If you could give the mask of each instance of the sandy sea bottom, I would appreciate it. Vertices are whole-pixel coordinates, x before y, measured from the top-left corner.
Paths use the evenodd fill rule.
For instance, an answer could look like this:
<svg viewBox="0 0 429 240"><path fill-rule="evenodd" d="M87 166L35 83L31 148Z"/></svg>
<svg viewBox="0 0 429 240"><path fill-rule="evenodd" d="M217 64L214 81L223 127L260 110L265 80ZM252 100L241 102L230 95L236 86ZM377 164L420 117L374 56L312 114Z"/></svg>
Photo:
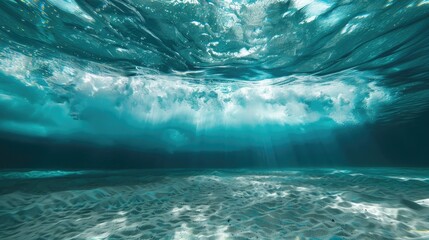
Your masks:
<svg viewBox="0 0 429 240"><path fill-rule="evenodd" d="M305 169L267 170L167 170L145 171L30 171L26 172L0 171L0 239L429 239L429 169L391 169Z"/></svg>

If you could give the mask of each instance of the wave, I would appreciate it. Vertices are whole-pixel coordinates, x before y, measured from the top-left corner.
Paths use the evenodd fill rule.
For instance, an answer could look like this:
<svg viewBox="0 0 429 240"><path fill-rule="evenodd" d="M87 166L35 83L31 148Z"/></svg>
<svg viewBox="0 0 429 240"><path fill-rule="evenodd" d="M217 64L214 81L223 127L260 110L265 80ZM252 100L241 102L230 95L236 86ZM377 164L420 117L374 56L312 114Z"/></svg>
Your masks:
<svg viewBox="0 0 429 240"><path fill-rule="evenodd" d="M120 69L129 74L133 74L137 66L158 70L169 73L178 72L192 76L230 78L242 80L265 79L269 76L278 77L300 73L315 74L326 74L357 67L364 70L381 68L406 62L414 62L418 59L427 59L427 50L427 32L429 8L426 1L396 1L358 2L321 0L289 1L274 0L256 1L141 1L137 0L119 1L68 1L60 0L14 1L2 1L2 36L8 44L17 43L17 48L29 47L35 56L62 53L78 58L108 65L115 69ZM399 69L389 69L394 72L411 68L403 66ZM425 65L414 63L421 68Z"/></svg>
<svg viewBox="0 0 429 240"><path fill-rule="evenodd" d="M143 145L150 144L141 138L156 139L154 146L173 145L178 147L198 145L198 138L203 135L208 138L221 139L231 135L241 139L263 132L276 132L283 134L303 133L371 122L393 121L398 114L403 119L411 119L428 107L427 88L429 45L429 5L427 1L334 1L328 0L200 1L194 0L150 1L130 0L126 1L40 0L9 0L0 2L0 11L3 17L0 21L0 130L31 135L73 138L93 138L99 141L143 141Z"/></svg>

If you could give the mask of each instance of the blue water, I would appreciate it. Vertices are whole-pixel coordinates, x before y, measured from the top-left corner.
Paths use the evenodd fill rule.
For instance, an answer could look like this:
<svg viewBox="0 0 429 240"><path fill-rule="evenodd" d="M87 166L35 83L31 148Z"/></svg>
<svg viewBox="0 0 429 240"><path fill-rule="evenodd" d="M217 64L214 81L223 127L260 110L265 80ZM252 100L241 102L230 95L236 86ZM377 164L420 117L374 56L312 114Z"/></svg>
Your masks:
<svg viewBox="0 0 429 240"><path fill-rule="evenodd" d="M264 145L278 145L313 139L315 135L322 139L337 129L376 123L408 121L427 109L428 45L429 4L425 1L270 1L161 1L5 0L0 3L1 18L0 23L0 130L7 133L61 140L86 142L105 145L122 145L139 149L154 149L171 152L182 151L228 151Z"/></svg>
<svg viewBox="0 0 429 240"><path fill-rule="evenodd" d="M0 239L350 239L429 239L429 0L66 0L0 0Z"/></svg>

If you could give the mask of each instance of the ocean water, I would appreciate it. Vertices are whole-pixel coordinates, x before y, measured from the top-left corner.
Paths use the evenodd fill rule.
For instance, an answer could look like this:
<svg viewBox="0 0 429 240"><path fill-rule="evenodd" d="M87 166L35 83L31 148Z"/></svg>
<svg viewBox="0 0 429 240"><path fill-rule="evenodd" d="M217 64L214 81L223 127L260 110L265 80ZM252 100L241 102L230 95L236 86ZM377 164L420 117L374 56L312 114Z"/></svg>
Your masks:
<svg viewBox="0 0 429 240"><path fill-rule="evenodd" d="M429 0L77 0L0 0L0 239L337 239L429 239Z"/></svg>
<svg viewBox="0 0 429 240"><path fill-rule="evenodd" d="M1 18L0 23L0 104L1 110L0 131L11 134L70 141L84 141L89 143L173 152L182 151L230 151L267 145L279 145L325 137L335 130L375 123L406 122L413 119L428 108L428 24L429 4L424 0L412 1L284 0L196 1L180 0L123 1L107 0L5 0L0 3Z"/></svg>

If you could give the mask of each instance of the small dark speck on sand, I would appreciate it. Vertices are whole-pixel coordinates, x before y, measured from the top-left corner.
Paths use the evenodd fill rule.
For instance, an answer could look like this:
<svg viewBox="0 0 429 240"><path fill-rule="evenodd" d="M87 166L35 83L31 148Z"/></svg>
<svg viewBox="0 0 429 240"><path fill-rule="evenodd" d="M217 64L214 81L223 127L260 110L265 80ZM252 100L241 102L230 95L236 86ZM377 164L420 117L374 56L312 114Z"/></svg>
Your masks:
<svg viewBox="0 0 429 240"><path fill-rule="evenodd" d="M333 219L330 220L333 222L335 222L335 220Z"/></svg>
<svg viewBox="0 0 429 240"><path fill-rule="evenodd" d="M227 222L230 222L231 220L232 219L228 219Z"/></svg>

